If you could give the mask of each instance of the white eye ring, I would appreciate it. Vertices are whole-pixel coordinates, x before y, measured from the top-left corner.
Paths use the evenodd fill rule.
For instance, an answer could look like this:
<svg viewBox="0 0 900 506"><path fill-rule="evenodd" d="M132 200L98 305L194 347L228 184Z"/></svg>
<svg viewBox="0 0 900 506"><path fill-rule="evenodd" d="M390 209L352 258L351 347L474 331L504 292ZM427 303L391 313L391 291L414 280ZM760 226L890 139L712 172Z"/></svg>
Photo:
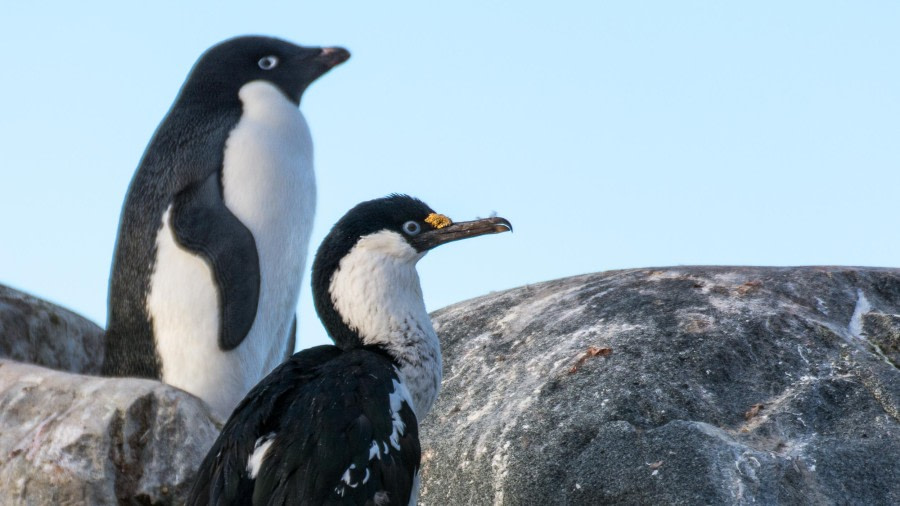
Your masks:
<svg viewBox="0 0 900 506"><path fill-rule="evenodd" d="M264 70L270 70L274 68L278 65L279 61L278 57L273 55L269 55L271 56L266 56L260 59L258 62L259 67Z"/></svg>
<svg viewBox="0 0 900 506"><path fill-rule="evenodd" d="M408 235L413 236L417 235L421 231L421 227L419 223L415 221L408 221L403 224L402 228L404 232Z"/></svg>

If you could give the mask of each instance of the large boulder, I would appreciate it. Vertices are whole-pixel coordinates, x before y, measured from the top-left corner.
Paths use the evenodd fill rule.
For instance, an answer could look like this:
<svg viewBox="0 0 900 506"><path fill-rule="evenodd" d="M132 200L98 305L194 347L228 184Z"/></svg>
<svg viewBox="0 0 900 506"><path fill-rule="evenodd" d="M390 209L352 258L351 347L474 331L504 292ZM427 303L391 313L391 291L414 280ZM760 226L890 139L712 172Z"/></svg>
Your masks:
<svg viewBox="0 0 900 506"><path fill-rule="evenodd" d="M431 414L422 423L423 456L422 503L431 505L634 504L825 504L900 505L900 270L859 268L751 268L681 267L616 271L557 280L485 296L438 310L433 316L445 357L443 390Z"/></svg>
<svg viewBox="0 0 900 506"><path fill-rule="evenodd" d="M0 284L0 357L28 363L38 364L55 369L85 374L99 374L104 356L103 330L95 324L73 312Z"/></svg>
<svg viewBox="0 0 900 506"><path fill-rule="evenodd" d="M0 359L0 505L88 504L93 505L122 504L164 505L182 503L199 465L221 428L202 401L182 391L148 380L81 376Z"/></svg>

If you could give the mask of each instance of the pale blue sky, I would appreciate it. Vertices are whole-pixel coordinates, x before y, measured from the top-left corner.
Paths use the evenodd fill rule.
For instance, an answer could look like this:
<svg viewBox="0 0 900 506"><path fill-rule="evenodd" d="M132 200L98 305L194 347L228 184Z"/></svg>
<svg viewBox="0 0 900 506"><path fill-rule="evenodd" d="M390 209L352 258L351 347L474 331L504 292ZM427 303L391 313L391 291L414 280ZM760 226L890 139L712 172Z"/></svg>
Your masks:
<svg viewBox="0 0 900 506"><path fill-rule="evenodd" d="M900 29L900 4L894 1L700 2L540 2L483 0L447 2L143 2L21 2L5 5L0 16L0 155L0 282L64 305L104 325L108 274L121 203L142 151L197 56L207 47L230 36L251 33L270 34L308 45L344 45L354 56L314 85L302 103L316 145L319 203L312 248L316 247L333 222L355 203L394 192L411 193L458 221L495 212L512 220L516 233L452 244L430 253L419 266L429 309L493 291L574 274L622 268L687 264L830 264L896 266L900 257ZM301 346L326 342L312 308L307 275L301 297Z"/></svg>

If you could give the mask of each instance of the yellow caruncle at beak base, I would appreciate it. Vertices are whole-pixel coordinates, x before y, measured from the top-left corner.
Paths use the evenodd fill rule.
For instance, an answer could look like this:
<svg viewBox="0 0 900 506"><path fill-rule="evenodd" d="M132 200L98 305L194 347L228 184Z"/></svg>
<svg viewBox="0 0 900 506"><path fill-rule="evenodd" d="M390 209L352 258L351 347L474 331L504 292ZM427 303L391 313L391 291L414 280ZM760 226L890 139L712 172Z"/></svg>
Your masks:
<svg viewBox="0 0 900 506"><path fill-rule="evenodd" d="M424 222L432 225L436 229L440 229L452 225L452 220L448 217L444 215L436 213L431 213L425 218Z"/></svg>

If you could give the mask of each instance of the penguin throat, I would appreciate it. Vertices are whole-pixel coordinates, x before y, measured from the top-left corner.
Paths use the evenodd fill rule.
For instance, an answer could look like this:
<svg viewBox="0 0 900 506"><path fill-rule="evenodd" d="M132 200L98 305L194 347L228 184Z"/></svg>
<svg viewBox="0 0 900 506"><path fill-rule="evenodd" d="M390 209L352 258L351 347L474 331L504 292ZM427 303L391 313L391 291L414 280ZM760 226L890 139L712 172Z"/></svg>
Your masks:
<svg viewBox="0 0 900 506"><path fill-rule="evenodd" d="M275 121L281 114L280 110L273 111L273 109L282 109L286 106L291 109L297 110L298 102L287 95L277 86L267 81L261 80L254 80L243 85L240 89L238 95L242 105L243 114L248 115L262 119L272 119L267 118L271 112L275 112Z"/></svg>
<svg viewBox="0 0 900 506"><path fill-rule="evenodd" d="M394 232L382 231L362 237L341 260L331 279L328 290L332 304L344 323L359 336L362 345L380 346L399 364L400 374L411 394L417 416L421 419L430 409L440 387L442 365L439 342L425 307L418 275L414 265L424 255L411 247L403 237Z"/></svg>

